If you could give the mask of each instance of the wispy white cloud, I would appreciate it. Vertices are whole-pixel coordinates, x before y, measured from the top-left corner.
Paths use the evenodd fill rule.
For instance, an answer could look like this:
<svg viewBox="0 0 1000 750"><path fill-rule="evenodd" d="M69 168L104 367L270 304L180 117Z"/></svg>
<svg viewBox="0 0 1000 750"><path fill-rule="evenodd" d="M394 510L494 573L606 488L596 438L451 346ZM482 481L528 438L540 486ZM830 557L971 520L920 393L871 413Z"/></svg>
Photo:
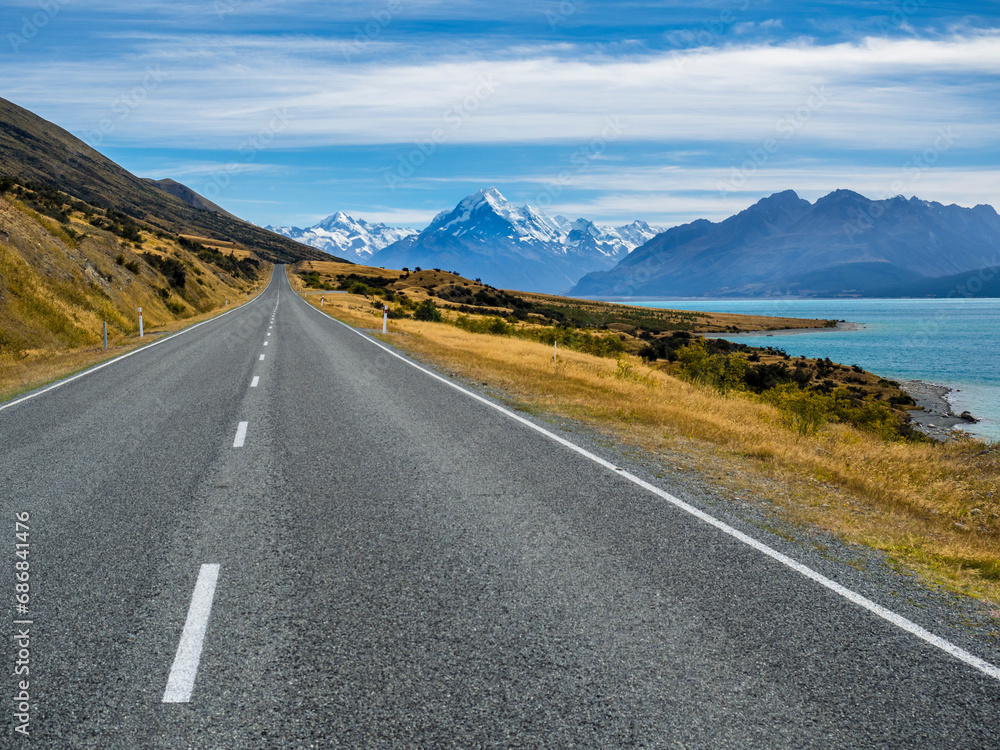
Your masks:
<svg viewBox="0 0 1000 750"><path fill-rule="evenodd" d="M281 136L283 145L306 146L420 141L445 125L448 116L470 108L460 127L448 130L449 143L585 141L600 133L607 117L622 117L627 140L746 141L771 135L822 89L829 100L795 137L854 148L893 148L919 145L929 124L958 123L966 146L996 144L996 70L1000 69L1000 36L994 31L940 40L870 38L856 44L725 47L623 59L567 58L549 55L483 60L471 54L406 62L342 62L338 39L296 38L294 45L280 38L204 37L150 40L141 55L120 59L12 66L10 96L29 102L43 99L66 114L60 119L79 133L100 120L109 105L154 65L165 71L167 80L116 131L122 141L167 138L179 144L220 147L253 132L279 110L288 110L292 123ZM475 94L488 80L496 92L476 101Z"/></svg>

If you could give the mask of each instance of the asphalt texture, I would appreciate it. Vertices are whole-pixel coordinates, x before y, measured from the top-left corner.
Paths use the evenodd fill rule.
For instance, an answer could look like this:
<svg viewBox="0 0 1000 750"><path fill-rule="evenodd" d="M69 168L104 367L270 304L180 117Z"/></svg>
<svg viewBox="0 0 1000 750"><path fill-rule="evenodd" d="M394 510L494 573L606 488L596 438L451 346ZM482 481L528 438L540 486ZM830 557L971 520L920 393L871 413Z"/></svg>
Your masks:
<svg viewBox="0 0 1000 750"><path fill-rule="evenodd" d="M411 366L297 298L280 268L266 291L250 304L82 378L0 411L0 542L7 634L16 635L15 619L30 618L30 737L16 731L18 644L4 638L0 748L112 748L995 748L1000 746L1000 681L935 648L564 446ZM191 701L161 702L200 567L209 562L221 568ZM28 614L15 613L15 514L29 513L30 604ZM232 447L239 422L249 422L244 446ZM940 618L928 611L921 624L933 631Z"/></svg>

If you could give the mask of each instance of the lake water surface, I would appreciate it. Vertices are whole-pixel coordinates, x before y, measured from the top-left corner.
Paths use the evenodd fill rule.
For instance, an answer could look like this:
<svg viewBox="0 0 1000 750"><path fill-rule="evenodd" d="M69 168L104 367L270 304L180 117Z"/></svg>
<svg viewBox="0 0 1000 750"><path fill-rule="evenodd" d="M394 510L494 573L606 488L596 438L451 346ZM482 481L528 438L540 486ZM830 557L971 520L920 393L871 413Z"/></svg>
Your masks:
<svg viewBox="0 0 1000 750"><path fill-rule="evenodd" d="M918 380L953 388L949 398L956 413L968 410L983 420L978 424L968 426L969 431L994 441L1000 438L1000 299L931 299L918 300L846 299L824 300L783 299L767 300L671 300L643 299L628 302L649 307L784 317L834 319L860 323L865 327L856 331L829 331L781 336L740 336L732 339L751 346L771 346L782 349L792 356L826 357L843 364L856 364L887 378Z"/></svg>

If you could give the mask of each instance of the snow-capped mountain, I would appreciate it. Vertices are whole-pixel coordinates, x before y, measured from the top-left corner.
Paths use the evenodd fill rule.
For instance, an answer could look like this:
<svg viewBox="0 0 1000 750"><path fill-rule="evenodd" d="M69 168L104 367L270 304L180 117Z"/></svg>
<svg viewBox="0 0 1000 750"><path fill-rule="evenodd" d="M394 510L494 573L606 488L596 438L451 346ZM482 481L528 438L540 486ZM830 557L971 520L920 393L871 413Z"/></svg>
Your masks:
<svg viewBox="0 0 1000 750"><path fill-rule="evenodd" d="M307 228L267 226L267 229L295 240L320 249L330 254L356 262L368 263L374 253L391 244L416 233L416 229L391 227L381 223L369 223L362 219L355 219L342 212L338 212Z"/></svg>
<svg viewBox="0 0 1000 750"><path fill-rule="evenodd" d="M592 271L609 269L633 249L662 231L641 221L621 227L600 227L585 219L570 221L562 217L553 218L530 206L514 206L492 187L467 196L454 209L439 213L423 232L402 239L376 253L369 263L387 267L432 267L455 271L469 278L479 278L496 287L555 293L568 289L582 276Z"/></svg>

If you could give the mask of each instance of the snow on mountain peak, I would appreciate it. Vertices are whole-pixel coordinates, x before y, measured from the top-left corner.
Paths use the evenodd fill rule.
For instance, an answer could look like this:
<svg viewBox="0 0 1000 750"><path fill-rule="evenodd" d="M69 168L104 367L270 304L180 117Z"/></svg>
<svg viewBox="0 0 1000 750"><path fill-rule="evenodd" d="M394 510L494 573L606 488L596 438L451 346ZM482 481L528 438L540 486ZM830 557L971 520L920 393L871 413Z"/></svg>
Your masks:
<svg viewBox="0 0 1000 750"><path fill-rule="evenodd" d="M618 227L599 226L583 218L572 221L562 216L552 218L539 208L527 205L518 207L507 199L493 186L469 194L452 209L439 213L419 235L425 237L448 235L471 242L495 246L499 243L521 248L518 252L537 257L573 259L581 263L591 259L602 264L613 263L664 230L641 221ZM339 210L310 228L284 227L266 227L274 231L337 256L365 263L377 252L393 243L419 233L412 229L391 227L354 218Z"/></svg>
<svg viewBox="0 0 1000 750"><path fill-rule="evenodd" d="M414 229L392 227L379 223L369 223L362 219L355 219L340 210L312 226L305 229L294 227L267 227L267 229L320 249L330 254L357 262L367 262L375 252L401 239L417 233Z"/></svg>
<svg viewBox="0 0 1000 750"><path fill-rule="evenodd" d="M587 254L595 254L614 259L622 257L636 247L643 244L663 230L638 221L621 227L600 227L585 219L569 220L562 216L552 218L539 209L528 205L519 207L510 202L493 186L468 195L450 211L441 212L421 234L445 234L482 240L498 239L513 240L533 246L548 247L549 252L564 255L570 251Z"/></svg>

